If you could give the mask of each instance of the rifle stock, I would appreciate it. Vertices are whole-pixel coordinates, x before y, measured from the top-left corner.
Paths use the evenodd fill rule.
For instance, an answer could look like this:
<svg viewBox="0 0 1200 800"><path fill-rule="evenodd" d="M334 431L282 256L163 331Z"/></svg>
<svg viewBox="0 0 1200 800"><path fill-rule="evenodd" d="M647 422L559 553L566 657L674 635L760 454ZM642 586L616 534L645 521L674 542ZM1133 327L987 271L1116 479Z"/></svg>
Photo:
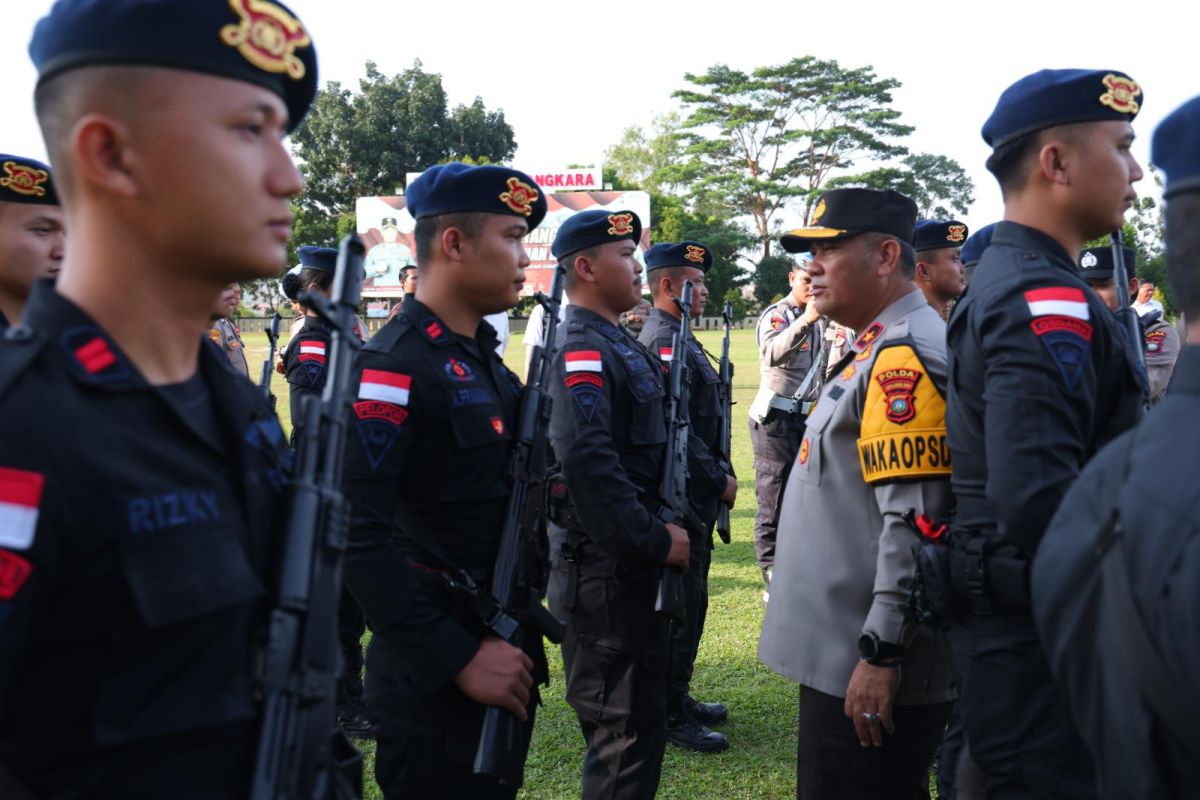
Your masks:
<svg viewBox="0 0 1200 800"><path fill-rule="evenodd" d="M361 795L361 756L337 729L335 717L336 681L341 669L341 655L336 636L336 615L340 592L340 572L347 525L346 510L340 486L353 349L359 345L353 326L361 289L365 249L360 239L351 233L341 243L331 299L312 292L303 299L333 327L326 383L319 402L312 400L303 405L303 428L297 445L295 474L289 488L288 509L277 588L270 617L261 677L263 716L250 795L255 800L340 800Z"/></svg>

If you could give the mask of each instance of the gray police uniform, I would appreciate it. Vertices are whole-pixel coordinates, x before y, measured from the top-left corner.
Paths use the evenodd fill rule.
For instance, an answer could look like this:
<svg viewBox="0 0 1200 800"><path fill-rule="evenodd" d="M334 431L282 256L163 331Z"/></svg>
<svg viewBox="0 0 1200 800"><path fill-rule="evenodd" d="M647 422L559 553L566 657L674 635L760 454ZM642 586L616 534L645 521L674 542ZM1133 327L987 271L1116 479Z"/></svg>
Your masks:
<svg viewBox="0 0 1200 800"><path fill-rule="evenodd" d="M1200 442L1200 348L1191 345L1183 349L1171 392L1140 426L1113 442L1087 465L1064 498L1041 543L1034 564L1031 584L1038 631L1070 715L1094 759L1097 791L1100 797L1127 800L1195 796L1200 774L1192 726L1200 715L1194 683L1195 670L1200 661L1200 629L1197 625L1196 602L1200 572L1200 515L1200 487L1194 469ZM1117 568L1125 571L1135 612L1143 622L1150 647L1166 665L1167 678L1159 688L1190 722L1187 731L1179 734L1148 701L1132 664L1148 654L1121 624L1111 566L1105 559L1120 555ZM1117 512L1125 534L1114 538L1109 523Z"/></svg>
<svg viewBox="0 0 1200 800"><path fill-rule="evenodd" d="M228 359L230 364L234 371L249 377L249 369L244 346L238 326L231 320L227 318L222 318L214 321L213 326L209 333L210 337L221 349Z"/></svg>
<svg viewBox="0 0 1200 800"><path fill-rule="evenodd" d="M825 388L811 414L782 500L778 554L758 654L765 666L803 685L802 704L813 691L842 699L860 657L857 641L867 631L887 642L907 645L896 706L923 706L908 726L901 722L880 753L861 749L849 719L835 730L815 731L800 725L800 787L819 781L819 771L840 771L843 779L865 770L898 788L926 770L944 728L953 694L948 647L931 630L917 625L905 606L914 572L911 549L918 539L901 517L911 509L937 519L950 511L949 458L946 448L943 389L946 379L944 323L916 288L890 305L864 331Z"/></svg>
<svg viewBox="0 0 1200 800"><path fill-rule="evenodd" d="M754 532L756 556L765 578L775 559L780 496L798 449L804 410L818 394L821 381L815 380L805 399L805 407L797 408L792 396L803 381L815 358L820 358L825 323L821 320L810 324L803 321L804 308L796 304L791 293L764 310L757 323L756 336L760 358L760 388L750 409L749 429L754 458L757 507Z"/></svg>
<svg viewBox="0 0 1200 800"><path fill-rule="evenodd" d="M1177 329L1164 320L1160 316L1147 326L1144 331L1145 361L1149 386L1149 399L1151 406L1156 405L1164 399L1181 349L1181 339Z"/></svg>

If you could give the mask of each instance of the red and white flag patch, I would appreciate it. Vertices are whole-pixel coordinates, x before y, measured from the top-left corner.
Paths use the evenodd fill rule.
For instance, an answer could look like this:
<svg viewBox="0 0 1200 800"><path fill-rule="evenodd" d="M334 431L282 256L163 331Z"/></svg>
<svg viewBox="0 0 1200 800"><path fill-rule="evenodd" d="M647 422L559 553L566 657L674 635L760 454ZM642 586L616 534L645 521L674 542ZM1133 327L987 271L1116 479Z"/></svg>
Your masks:
<svg viewBox="0 0 1200 800"><path fill-rule="evenodd" d="M41 473L0 467L0 546L20 550L26 549L32 544L37 524L45 477Z"/></svg>
<svg viewBox="0 0 1200 800"><path fill-rule="evenodd" d="M670 362L673 357L673 347L663 347L659 349L660 359L665 362Z"/></svg>
<svg viewBox="0 0 1200 800"><path fill-rule="evenodd" d="M403 406L408 405L412 379L410 375L394 372L381 370L363 369L358 395L358 400L373 400Z"/></svg>
<svg viewBox="0 0 1200 800"><path fill-rule="evenodd" d="M324 342L317 340L302 340L300 343L300 350L299 361L315 361L324 362L326 357L326 347Z"/></svg>
<svg viewBox="0 0 1200 800"><path fill-rule="evenodd" d="M568 352L564 356L566 372L602 372L601 352L593 350Z"/></svg>
<svg viewBox="0 0 1200 800"><path fill-rule="evenodd" d="M1027 291L1024 294L1031 315L1035 317L1054 315L1068 317L1084 321L1089 321L1089 308L1082 289L1069 287L1050 287Z"/></svg>

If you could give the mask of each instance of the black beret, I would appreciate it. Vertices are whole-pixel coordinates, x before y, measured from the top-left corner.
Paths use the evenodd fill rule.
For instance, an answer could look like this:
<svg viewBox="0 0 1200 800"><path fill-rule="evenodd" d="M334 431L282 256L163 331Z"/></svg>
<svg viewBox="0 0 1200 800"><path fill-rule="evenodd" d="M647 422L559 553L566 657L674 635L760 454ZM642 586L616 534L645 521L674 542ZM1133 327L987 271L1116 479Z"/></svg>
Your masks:
<svg viewBox="0 0 1200 800"><path fill-rule="evenodd" d="M485 213L515 216L527 220L529 230L537 228L548 210L544 191L525 173L506 167L494 165L472 166L458 162L432 166L411 183L406 190L407 209L414 219L419 219L455 213Z"/></svg>
<svg viewBox="0 0 1200 800"><path fill-rule="evenodd" d="M52 183L49 166L37 160L14 155L0 154L0 201L31 204L52 205L60 205L60 201Z"/></svg>
<svg viewBox="0 0 1200 800"><path fill-rule="evenodd" d="M1159 124L1153 135L1151 161L1165 173L1164 198L1187 192L1200 192L1200 95L1182 105Z"/></svg>
<svg viewBox="0 0 1200 800"><path fill-rule="evenodd" d="M1112 278L1114 271L1114 264L1112 246L1105 247L1087 248L1081 251L1078 264L1080 269L1081 276L1087 279L1103 279ZM1136 251L1129 247L1123 247L1125 266L1128 278L1136 278Z"/></svg>
<svg viewBox="0 0 1200 800"><path fill-rule="evenodd" d="M292 131L304 117L317 90L317 58L307 31L288 8L271 0L59 0L36 26L28 51L38 71L39 83L69 70L95 65L135 65L164 67L208 74L257 84L279 95L289 111L288 132Z"/></svg>
<svg viewBox="0 0 1200 800"><path fill-rule="evenodd" d="M311 246L302 246L297 249L302 267L332 274L335 274L338 252L335 248Z"/></svg>
<svg viewBox="0 0 1200 800"><path fill-rule="evenodd" d="M829 190L821 195L813 212L810 226L789 231L782 237L781 243L786 251L794 253L808 251L813 241L829 241L845 238L867 232L877 232L892 235L907 243L912 243L918 208L911 199L897 191L854 188Z"/></svg>
<svg viewBox="0 0 1200 800"><path fill-rule="evenodd" d="M560 226L551 247L552 255L558 260L581 250L611 242L629 239L636 243L640 241L642 226L639 217L633 211L593 209L576 213Z"/></svg>
<svg viewBox="0 0 1200 800"><path fill-rule="evenodd" d="M916 251L949 248L961 248L968 237L968 229L965 224L956 220L919 220L916 225L913 243Z"/></svg>
<svg viewBox="0 0 1200 800"><path fill-rule="evenodd" d="M991 223L972 234L963 245L960 255L961 260L964 265L970 265L978 262L986 249L990 244L993 236L996 223Z"/></svg>
<svg viewBox="0 0 1200 800"><path fill-rule="evenodd" d="M683 241L678 243L660 243L653 246L645 253L644 258L647 271L660 268L684 266L696 268L706 273L712 265L713 259L711 251L703 244L693 241Z"/></svg>
<svg viewBox="0 0 1200 800"><path fill-rule="evenodd" d="M1005 89L982 129L983 140L994 149L1008 142L1033 132L1060 125L1096 121L1132 121L1140 110L1143 94L1139 85L1125 74L1115 70L1047 69L1024 77Z"/></svg>

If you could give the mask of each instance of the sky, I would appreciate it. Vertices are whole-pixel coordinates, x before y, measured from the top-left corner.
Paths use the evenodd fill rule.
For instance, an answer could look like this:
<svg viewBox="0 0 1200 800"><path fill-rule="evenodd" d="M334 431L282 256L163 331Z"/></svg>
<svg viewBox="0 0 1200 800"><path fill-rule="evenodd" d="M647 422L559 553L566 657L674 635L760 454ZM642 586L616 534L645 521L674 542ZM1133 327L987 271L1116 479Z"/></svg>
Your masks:
<svg viewBox="0 0 1200 800"><path fill-rule="evenodd" d="M1020 0L993 4L974 2L740 2L643 0L632 4L531 0L517 4L464 0L421 3L402 0L292 0L289 4L309 30L317 49L321 79L355 87L369 58L386 74L395 74L419 59L425 70L441 74L451 106L481 97L489 108L503 110L519 145L513 164L530 172L596 162L630 125L647 125L656 114L673 109L672 91L685 86L684 73L701 73L719 62L744 71L809 54L853 68L871 65L879 76L900 80L893 105L916 131L905 143L913 151L947 155L960 163L975 183L974 203L964 220L974 230L1002 216L999 192L983 164L989 152L978 132L1005 86L1041 68L1079 67L1123 70L1143 86L1143 109L1135 121L1135 155L1145 166L1154 125L1183 102L1200 93L1200 72L1195 68L1196 31L1200 29L1200 3L1190 0L1094 3ZM36 21L48 11L50 0L3 0L8 47L0 49L0 150L44 159L46 155L31 110L36 75L24 49ZM1142 193L1155 194L1150 177L1137 186Z"/></svg>

